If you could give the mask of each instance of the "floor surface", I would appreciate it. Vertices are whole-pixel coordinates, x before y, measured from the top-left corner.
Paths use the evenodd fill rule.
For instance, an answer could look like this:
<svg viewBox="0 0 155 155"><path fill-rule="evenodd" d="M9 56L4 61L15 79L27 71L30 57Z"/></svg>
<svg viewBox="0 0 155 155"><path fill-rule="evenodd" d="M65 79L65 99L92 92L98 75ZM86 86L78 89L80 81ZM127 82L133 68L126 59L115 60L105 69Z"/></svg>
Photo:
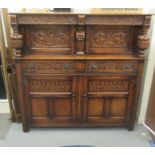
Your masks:
<svg viewBox="0 0 155 155"><path fill-rule="evenodd" d="M140 125L137 125L134 131L130 132L127 129L123 128L101 128L93 129L95 128L87 129L89 128L81 129L71 129L73 128L65 129L61 129L41 128L37 128L29 129L31 130L27 133L23 133L21 124L19 124L13 123L5 139L0 139L0 146L20 146L18 147L25 146L39 146L51 147L58 146L88 146L109 147L111 146L116 147L148 147L150 146L149 141L151 139L148 133L144 127Z"/></svg>

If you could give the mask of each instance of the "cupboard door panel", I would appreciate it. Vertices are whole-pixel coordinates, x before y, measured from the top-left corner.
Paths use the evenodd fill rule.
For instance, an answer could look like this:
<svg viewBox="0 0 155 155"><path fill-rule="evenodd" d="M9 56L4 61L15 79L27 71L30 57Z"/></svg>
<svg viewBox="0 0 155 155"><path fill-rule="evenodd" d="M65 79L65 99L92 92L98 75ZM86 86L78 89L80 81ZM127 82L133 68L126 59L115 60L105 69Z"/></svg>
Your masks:
<svg viewBox="0 0 155 155"><path fill-rule="evenodd" d="M49 26L40 26L36 25L34 26L30 26L25 29L26 33L25 41L27 47L24 48L28 49L34 53L38 54L42 53L46 54L47 53L58 55L63 54L73 54L74 52L74 42L73 44L75 29L74 31L74 26L62 26L58 25L54 26L53 25ZM23 33L25 33L24 31Z"/></svg>
<svg viewBox="0 0 155 155"><path fill-rule="evenodd" d="M131 50L133 46L132 40L133 34L133 29L130 27L124 26L126 27L120 26L88 26L87 29L86 49L86 53L89 54L131 54Z"/></svg>
<svg viewBox="0 0 155 155"><path fill-rule="evenodd" d="M110 116L113 117L125 117L126 115L126 111L127 105L128 103L126 102L128 102L126 98L113 98L111 99L110 108Z"/></svg>
<svg viewBox="0 0 155 155"><path fill-rule="evenodd" d="M101 98L91 98L93 99L88 99L88 110L87 108L88 112L87 116L90 117L102 117L103 116L104 106L104 100Z"/></svg>
<svg viewBox="0 0 155 155"><path fill-rule="evenodd" d="M53 104L53 113L54 117L71 117L72 115L71 111L72 109L72 105L70 99L65 98L61 99L57 98L53 100L52 100L51 104Z"/></svg>
<svg viewBox="0 0 155 155"><path fill-rule="evenodd" d="M29 105L24 106L32 110L29 113L29 118L32 126L61 126L60 122L62 122L67 125L71 125L71 123L75 121L76 117L76 107L75 103L76 93L76 77L72 76L50 76L50 75L45 77L44 75L40 76L34 75L27 75L29 76L25 76L25 82L26 86L25 88L27 91L26 90L27 102L24 103Z"/></svg>
<svg viewBox="0 0 155 155"><path fill-rule="evenodd" d="M47 117L48 115L48 108L46 99L42 98L39 99L35 98L34 99L33 98L31 102L32 106L32 117Z"/></svg>
<svg viewBox="0 0 155 155"><path fill-rule="evenodd" d="M131 107L132 103L133 105L133 91L134 93L133 81L134 81L132 77L122 76L109 76L96 75L92 76L85 76L84 81L84 94L83 99L84 97L83 104L83 121L88 123L89 124L94 123L97 125L103 126L110 125L120 125L125 126L129 120L130 119Z"/></svg>

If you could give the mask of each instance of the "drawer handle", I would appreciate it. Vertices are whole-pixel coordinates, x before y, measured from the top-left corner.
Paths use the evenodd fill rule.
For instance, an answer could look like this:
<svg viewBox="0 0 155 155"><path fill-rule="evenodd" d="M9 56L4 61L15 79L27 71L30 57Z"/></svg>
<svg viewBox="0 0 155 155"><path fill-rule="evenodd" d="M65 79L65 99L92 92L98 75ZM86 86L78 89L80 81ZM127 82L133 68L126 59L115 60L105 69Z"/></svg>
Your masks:
<svg viewBox="0 0 155 155"><path fill-rule="evenodd" d="M97 69L97 65L95 64L93 64L92 67L92 69Z"/></svg>
<svg viewBox="0 0 155 155"><path fill-rule="evenodd" d="M69 69L69 65L67 64L65 64L64 67L65 69Z"/></svg>
<svg viewBox="0 0 155 155"><path fill-rule="evenodd" d="M126 65L125 64L124 69L130 69L131 66L130 65Z"/></svg>
<svg viewBox="0 0 155 155"><path fill-rule="evenodd" d="M29 64L29 67L31 70L35 69L35 65L33 64Z"/></svg>

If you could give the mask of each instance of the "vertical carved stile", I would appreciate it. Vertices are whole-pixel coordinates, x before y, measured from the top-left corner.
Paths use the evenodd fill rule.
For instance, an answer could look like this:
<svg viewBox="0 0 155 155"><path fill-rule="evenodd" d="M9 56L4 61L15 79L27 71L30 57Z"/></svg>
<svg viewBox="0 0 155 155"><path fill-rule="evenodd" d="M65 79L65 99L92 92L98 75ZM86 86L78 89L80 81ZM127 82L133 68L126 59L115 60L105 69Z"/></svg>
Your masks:
<svg viewBox="0 0 155 155"><path fill-rule="evenodd" d="M12 34L10 43L12 48L14 48L15 52L15 56L17 57L21 57L22 53L21 49L23 46L23 36L18 33L18 24L16 15L11 15L11 24L13 32L13 34Z"/></svg>
<svg viewBox="0 0 155 155"><path fill-rule="evenodd" d="M78 25L76 34L77 46L77 50L76 54L84 54L85 48L85 26L84 28L85 22L85 15L78 15Z"/></svg>

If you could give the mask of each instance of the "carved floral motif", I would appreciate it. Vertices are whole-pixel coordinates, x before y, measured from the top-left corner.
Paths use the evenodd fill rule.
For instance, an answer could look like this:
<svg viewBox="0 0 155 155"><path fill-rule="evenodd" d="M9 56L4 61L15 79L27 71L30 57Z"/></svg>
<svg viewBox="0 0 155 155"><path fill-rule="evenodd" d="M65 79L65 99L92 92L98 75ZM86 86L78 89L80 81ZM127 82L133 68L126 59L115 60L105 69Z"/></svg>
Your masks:
<svg viewBox="0 0 155 155"><path fill-rule="evenodd" d="M129 85L129 81L127 80L90 80L88 86L89 84L89 92L119 92L128 91Z"/></svg>
<svg viewBox="0 0 155 155"><path fill-rule="evenodd" d="M70 33L66 30L61 30L47 29L45 30L39 29L37 30L32 30L31 35L31 43L32 47L68 47L69 49L70 45Z"/></svg>
<svg viewBox="0 0 155 155"><path fill-rule="evenodd" d="M95 30L91 33L92 43L92 47L99 47L97 48L102 47L128 47L129 39L129 31L125 30Z"/></svg>

